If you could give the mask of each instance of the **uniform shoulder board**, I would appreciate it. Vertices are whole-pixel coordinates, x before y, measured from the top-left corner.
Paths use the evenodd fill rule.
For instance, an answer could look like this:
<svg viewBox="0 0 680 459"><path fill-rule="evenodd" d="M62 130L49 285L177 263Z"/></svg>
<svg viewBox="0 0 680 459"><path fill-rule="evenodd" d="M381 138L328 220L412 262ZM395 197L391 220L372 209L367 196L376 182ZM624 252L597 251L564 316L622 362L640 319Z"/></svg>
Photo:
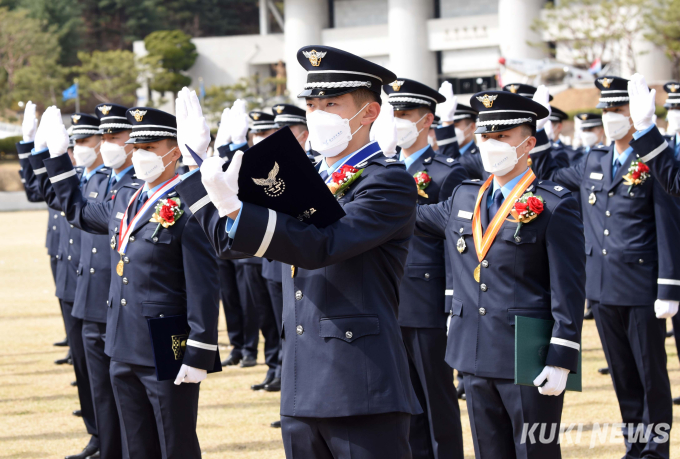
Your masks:
<svg viewBox="0 0 680 459"><path fill-rule="evenodd" d="M435 155L433 159L435 161L439 163L447 165L449 167L453 167L456 162L454 158L451 158L444 155Z"/></svg>
<svg viewBox="0 0 680 459"><path fill-rule="evenodd" d="M461 183L464 184L469 184L479 186L483 185L483 183L485 183L478 179L472 179L468 180L465 180Z"/></svg>
<svg viewBox="0 0 680 459"><path fill-rule="evenodd" d="M376 158L369 160L367 164L379 164L385 167L394 166L398 166L405 167L405 164L397 158L393 157L388 158L383 155L378 155ZM357 165L360 166L362 165Z"/></svg>
<svg viewBox="0 0 680 459"><path fill-rule="evenodd" d="M537 188L548 191L553 194L558 196L559 198L571 193L569 189L563 186L553 182L549 181L538 181Z"/></svg>

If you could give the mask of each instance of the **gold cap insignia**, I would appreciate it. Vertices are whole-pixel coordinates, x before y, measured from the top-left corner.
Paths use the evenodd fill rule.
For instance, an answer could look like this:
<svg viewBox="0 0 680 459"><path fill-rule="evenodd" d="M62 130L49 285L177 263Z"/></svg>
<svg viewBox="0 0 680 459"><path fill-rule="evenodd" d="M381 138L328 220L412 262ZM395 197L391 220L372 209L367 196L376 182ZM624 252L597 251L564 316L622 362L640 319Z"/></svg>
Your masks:
<svg viewBox="0 0 680 459"><path fill-rule="evenodd" d="M477 96L477 99L481 102L482 102L485 108L491 108L498 95L494 95L488 96L490 95L486 94L483 96Z"/></svg>
<svg viewBox="0 0 680 459"><path fill-rule="evenodd" d="M251 116L253 120L258 121L261 115L258 113L252 113Z"/></svg>
<svg viewBox="0 0 680 459"><path fill-rule="evenodd" d="M280 114L284 111L285 107L283 106L278 106L273 108L275 109L274 110L279 114Z"/></svg>
<svg viewBox="0 0 680 459"><path fill-rule="evenodd" d="M77 124L79 121L81 117L81 115L72 115L72 122L73 124Z"/></svg>
<svg viewBox="0 0 680 459"><path fill-rule="evenodd" d="M588 116L587 114L581 114L580 116L581 120L587 120Z"/></svg>
<svg viewBox="0 0 680 459"><path fill-rule="evenodd" d="M672 93L678 92L677 91L679 88L680 90L680 85L676 84L669 84L668 87Z"/></svg>
<svg viewBox="0 0 680 459"><path fill-rule="evenodd" d="M391 85L394 91L400 91L400 90L404 83L404 81L396 80L391 84Z"/></svg>
<svg viewBox="0 0 680 459"><path fill-rule="evenodd" d="M143 118L147 112L146 110L141 111L143 110L136 109L132 114L137 122L141 122L143 119Z"/></svg>
<svg viewBox="0 0 680 459"><path fill-rule="evenodd" d="M508 86L508 89L510 93L516 94L519 89L519 85L513 85L515 84Z"/></svg>
<svg viewBox="0 0 680 459"><path fill-rule="evenodd" d="M321 59L328 53L326 52L317 52L317 51L313 49L312 51L302 51L303 55L307 58L308 58L312 66L317 67L321 64Z"/></svg>
<svg viewBox="0 0 680 459"><path fill-rule="evenodd" d="M101 112L104 115L108 115L110 111L112 108L112 106L102 105L103 106L99 106L98 108Z"/></svg>
<svg viewBox="0 0 680 459"><path fill-rule="evenodd" d="M599 81L604 88L609 88L611 84L613 81L613 79L603 78L599 80Z"/></svg>

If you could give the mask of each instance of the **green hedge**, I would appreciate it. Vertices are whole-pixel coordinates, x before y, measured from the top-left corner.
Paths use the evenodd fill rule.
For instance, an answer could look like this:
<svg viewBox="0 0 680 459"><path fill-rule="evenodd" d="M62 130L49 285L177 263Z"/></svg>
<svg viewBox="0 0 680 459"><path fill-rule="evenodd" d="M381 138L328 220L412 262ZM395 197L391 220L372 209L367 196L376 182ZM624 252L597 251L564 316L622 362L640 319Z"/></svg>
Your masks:
<svg viewBox="0 0 680 459"><path fill-rule="evenodd" d="M20 141L23 140L23 136L14 136L0 139L0 155L4 156L7 155L16 155L16 148L15 144Z"/></svg>

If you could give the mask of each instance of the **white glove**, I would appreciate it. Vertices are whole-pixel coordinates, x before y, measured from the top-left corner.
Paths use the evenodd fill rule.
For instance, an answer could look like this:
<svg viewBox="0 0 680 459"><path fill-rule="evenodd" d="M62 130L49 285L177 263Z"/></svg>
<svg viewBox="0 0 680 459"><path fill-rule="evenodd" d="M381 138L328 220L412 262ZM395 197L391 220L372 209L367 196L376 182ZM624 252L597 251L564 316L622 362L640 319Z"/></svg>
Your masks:
<svg viewBox="0 0 680 459"><path fill-rule="evenodd" d="M631 78L628 83L628 90L630 99L629 103L630 113L634 126L637 131L642 131L648 128L654 124L655 104L656 89L650 91L643 75L636 73Z"/></svg>
<svg viewBox="0 0 680 459"><path fill-rule="evenodd" d="M34 141L36 134L37 125L36 112L36 105L32 101L28 101L25 107L22 128L23 142L30 142Z"/></svg>
<svg viewBox="0 0 680 459"><path fill-rule="evenodd" d="M679 303L680 302L672 300L666 300L656 299L654 306L656 317L659 319L664 319L674 317L678 311Z"/></svg>
<svg viewBox="0 0 680 459"><path fill-rule="evenodd" d="M207 151L210 141L210 132L202 111L199 100L195 92L185 87L179 93L176 102L177 134L177 138L178 146L182 154L183 164L189 166L196 166L197 164L186 147L187 144L197 155L203 159L207 158Z"/></svg>
<svg viewBox="0 0 680 459"><path fill-rule="evenodd" d="M547 381L544 387L538 387L538 391L543 395L559 396L565 389L569 372L569 370L560 367L552 366L545 366L543 370L540 374L534 381L534 386L540 386L546 379Z"/></svg>
<svg viewBox="0 0 680 459"><path fill-rule="evenodd" d="M55 107L51 107L52 109L48 115L49 116L46 136L47 134L47 147L52 158L60 156L68 152L69 136L63 123L60 110ZM43 119L46 117L43 114Z"/></svg>
<svg viewBox="0 0 680 459"><path fill-rule="evenodd" d="M243 156L243 152L239 150L234 155L226 172L221 171L226 159L215 156L206 159L201 166L202 182L211 200L219 212L220 218L237 211L241 208L241 202L238 198L238 179Z"/></svg>
<svg viewBox="0 0 680 459"><path fill-rule="evenodd" d="M551 112L551 108L549 103L550 95L548 90L545 85L539 85L533 97L534 101L544 106L548 111L548 116L544 118L537 121L536 131L541 131L549 120Z"/></svg>
<svg viewBox="0 0 680 459"><path fill-rule="evenodd" d="M207 371L182 364L182 365L174 383L175 385L179 385L183 383L199 383L204 380L207 376Z"/></svg>
<svg viewBox="0 0 680 459"><path fill-rule="evenodd" d="M36 152L41 151L47 148L47 132L49 128L49 113L56 108L54 106L50 106L44 111L40 121L40 123L36 131L36 134L34 140L34 147Z"/></svg>
<svg viewBox="0 0 680 459"><path fill-rule="evenodd" d="M234 144L241 144L246 142L249 123L249 118L246 109L246 102L241 99L237 99L233 105L230 112L229 129L229 133Z"/></svg>
<svg viewBox="0 0 680 459"><path fill-rule="evenodd" d="M388 103L382 106L381 111L372 128L371 133L375 132L374 136L386 157L392 157L396 155L396 148L398 139L397 135L396 126L394 122L394 110L392 105Z"/></svg>
<svg viewBox="0 0 680 459"><path fill-rule="evenodd" d="M214 145L216 149L217 148L231 143L231 134L229 131L230 108L225 108L223 111L217 133Z"/></svg>
<svg viewBox="0 0 680 459"><path fill-rule="evenodd" d="M446 97L446 101L442 103L438 104L441 120L444 122L453 122L455 114L457 107L457 98L454 94L452 86L450 82L446 81L442 83L442 84L438 92L445 97Z"/></svg>

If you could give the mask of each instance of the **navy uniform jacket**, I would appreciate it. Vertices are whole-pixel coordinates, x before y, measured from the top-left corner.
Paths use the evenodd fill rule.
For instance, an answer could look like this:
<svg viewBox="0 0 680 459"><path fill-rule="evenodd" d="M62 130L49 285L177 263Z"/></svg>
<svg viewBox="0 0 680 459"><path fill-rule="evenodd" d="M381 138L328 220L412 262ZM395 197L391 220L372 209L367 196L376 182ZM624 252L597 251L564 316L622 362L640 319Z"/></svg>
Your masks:
<svg viewBox="0 0 680 459"><path fill-rule="evenodd" d="M545 200L544 211L534 220L522 226L519 235L515 238L516 224L505 220L480 267L480 284L474 279L473 272L480 263L475 250L472 233L472 215L482 181L465 181L448 200L434 205L418 206L415 234L446 239L455 285L447 347L446 361L452 368L481 377L512 379L514 375L514 324L516 315L535 318L556 320L547 354L546 364L577 371L584 302L585 264L583 227L576 202L569 191L550 182L537 180L527 189ZM481 220L483 232L490 222L485 204L492 186L488 187L482 199ZM467 246L460 254L456 246L461 237Z"/></svg>
<svg viewBox="0 0 680 459"><path fill-rule="evenodd" d="M247 203L243 204L236 238L230 241L225 230L226 218L220 219L216 208L209 201L198 174L193 175L178 187L179 194L190 203L204 203L195 215L220 256L229 258L231 249L280 261L297 267L295 277L283 275L283 356L281 414L287 416L327 418L397 412L420 414L421 410L411 384L407 359L397 318L400 282L403 274L415 217L416 188L412 176L405 172L403 163L382 157L368 161L362 174L339 201L346 213L346 217L323 229L302 223L293 217ZM264 251L260 249L270 224L273 229L270 242Z"/></svg>
<svg viewBox="0 0 680 459"><path fill-rule="evenodd" d="M78 180L72 174L73 169L66 155L44 160L54 190L70 221L85 232L105 235L114 241L114 247L108 247L112 273L108 296L108 308L105 352L115 361L146 366L154 366L153 354L146 319L187 313L190 330L183 361L186 365L207 370L214 367L217 348L218 292L214 286L218 285L217 267L213 251L186 203L180 203L184 213L171 227L161 229L153 236L158 224L149 222L154 211L153 207L144 215L130 238L125 257L123 277L114 274L120 256L117 251L120 221L132 196L143 184L135 182L122 186L114 199L103 202L93 202L85 200L78 186Z"/></svg>
<svg viewBox="0 0 680 459"><path fill-rule="evenodd" d="M449 125L435 128L435 136L437 140L438 153L458 160L462 155L460 153L454 125Z"/></svg>
<svg viewBox="0 0 680 459"><path fill-rule="evenodd" d="M675 156L675 148L674 141L669 142L658 130L654 125L648 132L636 139L630 142L630 145L643 162L649 166L652 175L660 184L665 191L674 196L680 196L680 163Z"/></svg>
<svg viewBox="0 0 680 459"><path fill-rule="evenodd" d="M552 143L552 154L554 159L558 162L566 160L567 164L562 167L568 167L568 165L575 165L579 159L583 157L583 151L579 149L575 149L571 146L565 144L558 140L558 141Z"/></svg>
<svg viewBox="0 0 680 459"><path fill-rule="evenodd" d="M660 185L651 177L642 184L629 189L623 182L623 177L636 156L633 151L619 168L615 177L612 177L612 163L615 145L592 149L574 168L554 169L551 175L553 180L573 190L580 190L583 218L586 240L585 248L587 263L586 298L611 306L638 306L653 305L656 299L680 300L680 266L677 262L680 257L680 212L677 201L664 192ZM595 196L594 204L589 203L591 194Z"/></svg>
<svg viewBox="0 0 680 459"><path fill-rule="evenodd" d="M436 238L414 236L410 241L404 276L399 289L399 325L403 327L424 328L445 328L447 315L445 304L446 275L444 241ZM453 189L468 178L464 168L452 158L437 154L429 147L407 170L412 176L418 172L425 171L433 179L424 191L429 197L417 196L417 204L432 204L444 201L453 193Z"/></svg>

